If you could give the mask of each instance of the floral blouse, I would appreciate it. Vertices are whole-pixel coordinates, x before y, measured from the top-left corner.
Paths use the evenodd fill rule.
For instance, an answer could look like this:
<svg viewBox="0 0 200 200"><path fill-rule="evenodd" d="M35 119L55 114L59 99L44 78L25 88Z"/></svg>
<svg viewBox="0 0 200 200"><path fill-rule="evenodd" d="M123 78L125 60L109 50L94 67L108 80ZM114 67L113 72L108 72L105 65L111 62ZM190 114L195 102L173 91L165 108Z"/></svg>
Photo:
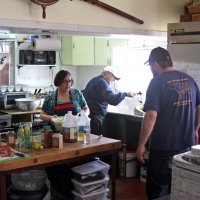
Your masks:
<svg viewBox="0 0 200 200"><path fill-rule="evenodd" d="M50 115L53 115L54 113L54 106L57 105L65 103L63 102L62 102L57 99L56 98L56 91L52 91L45 99L42 108L42 110ZM78 114L80 112L82 108L84 108L87 104L87 103L83 95L80 90L79 90L75 88L70 88L71 95L72 97L72 102L75 104L75 108Z"/></svg>

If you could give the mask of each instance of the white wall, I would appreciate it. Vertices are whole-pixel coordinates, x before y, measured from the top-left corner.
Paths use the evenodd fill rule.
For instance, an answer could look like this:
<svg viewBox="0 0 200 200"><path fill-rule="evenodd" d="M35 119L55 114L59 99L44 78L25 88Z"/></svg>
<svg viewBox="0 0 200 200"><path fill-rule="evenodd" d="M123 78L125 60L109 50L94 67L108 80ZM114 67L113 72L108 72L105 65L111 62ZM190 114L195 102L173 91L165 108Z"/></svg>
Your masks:
<svg viewBox="0 0 200 200"><path fill-rule="evenodd" d="M60 0L55 4L47 7L46 10L47 15L46 19L42 19L42 10L41 6L35 4L28 0L6 0L1 1L0 12L0 29L7 27L14 27L17 31L19 27L24 28L28 28L34 33L37 29L57 30L63 31L63 33L88 33L92 34L105 33L109 35L114 33L119 34L157 34L166 32L168 23L178 22L181 14L184 12L184 5L186 0L142 0L138 1L134 0L101 0L101 1L143 20L144 24L141 25L93 5L80 0ZM62 66L70 71L75 81L74 85L83 90L85 86L85 81L101 73L103 67L70 67Z"/></svg>
<svg viewBox="0 0 200 200"><path fill-rule="evenodd" d="M90 66L86 67L78 66L77 69L77 87L81 90L85 89L85 87L89 80L101 74L104 68L105 67L99 66Z"/></svg>
<svg viewBox="0 0 200 200"><path fill-rule="evenodd" d="M98 32L98 28L106 27L109 28L108 33L111 28L114 33L116 28L120 28L124 31L128 33L130 30L134 31L138 30L165 31L167 30L167 23L171 22L178 22L180 14L183 14L184 10L184 4L186 0L140 0L102 0L102 2L106 3L127 13L143 20L145 24L141 25L117 15L109 12L94 5L78 0L60 0L55 4L47 7L46 10L47 15L46 20L42 18L42 7L33 3L29 0L6 0L1 1L0 12L0 20L5 19L10 20L14 19L19 20L19 25L21 20L31 22L29 21L37 22L36 26L44 22L63 23L59 25L64 26L68 25L66 28L77 31L88 29L93 29L94 32ZM17 24L12 24L12 22L6 26L17 26ZM41 27L45 29L45 26Z"/></svg>

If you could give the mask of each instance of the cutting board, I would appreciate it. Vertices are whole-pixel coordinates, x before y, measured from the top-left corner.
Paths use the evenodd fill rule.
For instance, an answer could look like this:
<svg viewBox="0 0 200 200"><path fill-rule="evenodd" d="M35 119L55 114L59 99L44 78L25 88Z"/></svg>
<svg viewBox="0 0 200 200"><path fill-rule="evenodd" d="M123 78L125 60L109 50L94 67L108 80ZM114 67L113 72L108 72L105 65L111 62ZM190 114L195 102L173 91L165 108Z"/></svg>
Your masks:
<svg viewBox="0 0 200 200"><path fill-rule="evenodd" d="M13 157L0 157L0 162L5 162L13 160L24 159L30 157L27 155L24 156L26 157L22 157L14 155Z"/></svg>

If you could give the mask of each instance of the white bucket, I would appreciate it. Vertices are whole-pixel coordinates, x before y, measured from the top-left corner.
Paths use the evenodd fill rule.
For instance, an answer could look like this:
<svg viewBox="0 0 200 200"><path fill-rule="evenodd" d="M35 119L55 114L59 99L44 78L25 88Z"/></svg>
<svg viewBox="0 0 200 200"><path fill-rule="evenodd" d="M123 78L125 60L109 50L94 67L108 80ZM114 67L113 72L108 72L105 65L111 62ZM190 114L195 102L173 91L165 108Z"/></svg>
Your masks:
<svg viewBox="0 0 200 200"><path fill-rule="evenodd" d="M126 153L126 177L133 177L137 176L138 172L138 165L137 158L135 153ZM120 176L124 176L124 169L125 165L124 167L123 156L123 152L120 152L119 155L119 166Z"/></svg>

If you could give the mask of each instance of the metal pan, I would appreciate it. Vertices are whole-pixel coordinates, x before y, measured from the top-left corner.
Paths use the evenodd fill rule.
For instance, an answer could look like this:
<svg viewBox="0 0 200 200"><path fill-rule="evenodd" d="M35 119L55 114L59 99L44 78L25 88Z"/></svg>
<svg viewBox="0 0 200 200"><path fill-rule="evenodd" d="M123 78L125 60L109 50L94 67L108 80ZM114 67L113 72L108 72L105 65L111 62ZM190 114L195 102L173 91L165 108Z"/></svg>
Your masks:
<svg viewBox="0 0 200 200"><path fill-rule="evenodd" d="M31 0L32 2L41 6L42 6L43 12L43 16L42 14L43 18L46 18L46 7L50 5L54 4L60 0Z"/></svg>

